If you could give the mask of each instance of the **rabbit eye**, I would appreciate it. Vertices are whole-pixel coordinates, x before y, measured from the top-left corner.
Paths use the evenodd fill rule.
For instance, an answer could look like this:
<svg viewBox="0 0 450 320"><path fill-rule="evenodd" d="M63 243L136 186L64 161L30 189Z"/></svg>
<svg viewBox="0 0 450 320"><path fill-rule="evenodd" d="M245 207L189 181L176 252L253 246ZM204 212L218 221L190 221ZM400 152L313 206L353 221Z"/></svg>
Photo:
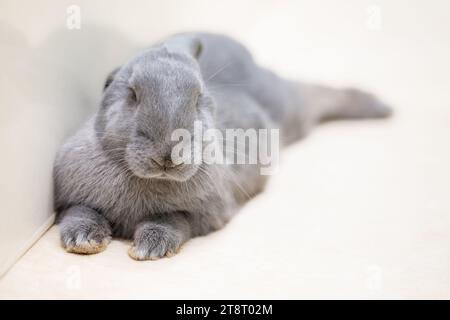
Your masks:
<svg viewBox="0 0 450 320"><path fill-rule="evenodd" d="M132 101L137 102L137 96L136 91L132 88L130 87L128 88L129 92L129 96Z"/></svg>
<svg viewBox="0 0 450 320"><path fill-rule="evenodd" d="M196 109L199 109L200 107L200 102L202 101L200 101L202 97L202 95L200 92L199 94L195 96L194 104Z"/></svg>

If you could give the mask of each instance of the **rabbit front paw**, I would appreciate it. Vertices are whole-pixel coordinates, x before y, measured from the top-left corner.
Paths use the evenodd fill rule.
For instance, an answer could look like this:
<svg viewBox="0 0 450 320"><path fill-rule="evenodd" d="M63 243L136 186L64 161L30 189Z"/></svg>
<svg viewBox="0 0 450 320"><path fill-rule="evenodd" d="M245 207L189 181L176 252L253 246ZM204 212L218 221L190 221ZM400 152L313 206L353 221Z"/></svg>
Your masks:
<svg viewBox="0 0 450 320"><path fill-rule="evenodd" d="M136 260L142 261L143 260L156 260L165 257L170 257L177 253L181 246L182 242L182 236L179 231L171 226L147 222L138 226L134 236L134 243L128 252L130 257Z"/></svg>
<svg viewBox="0 0 450 320"><path fill-rule="evenodd" d="M82 206L77 206L71 208L64 212L59 223L61 242L67 252L81 254L94 254L103 251L111 241L112 230L109 224L104 217L101 216L93 210Z"/></svg>
<svg viewBox="0 0 450 320"><path fill-rule="evenodd" d="M108 233L103 231L96 228L92 229L80 229L71 230L71 232L63 233L61 238L63 246L67 252L81 254L93 254L101 252L105 250L107 246L111 241L111 237Z"/></svg>

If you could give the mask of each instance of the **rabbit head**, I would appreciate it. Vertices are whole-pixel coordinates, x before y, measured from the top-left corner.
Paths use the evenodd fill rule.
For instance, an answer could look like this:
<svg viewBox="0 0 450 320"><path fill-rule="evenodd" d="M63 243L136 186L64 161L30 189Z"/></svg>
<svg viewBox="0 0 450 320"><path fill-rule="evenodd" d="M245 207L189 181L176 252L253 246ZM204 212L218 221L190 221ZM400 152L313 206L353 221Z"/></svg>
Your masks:
<svg viewBox="0 0 450 320"><path fill-rule="evenodd" d="M111 159L125 166L136 176L147 179L151 178L184 181L193 176L200 166L189 157L182 161L173 161L172 148L180 141L173 141L172 134L175 129L186 129L194 136L194 123L199 120L204 129L212 128L214 124L214 102L205 87L197 60L201 52L201 43L198 39L186 36L172 37L170 41L139 54L123 66L113 71L106 81L101 107L96 118L96 133L102 147Z"/></svg>

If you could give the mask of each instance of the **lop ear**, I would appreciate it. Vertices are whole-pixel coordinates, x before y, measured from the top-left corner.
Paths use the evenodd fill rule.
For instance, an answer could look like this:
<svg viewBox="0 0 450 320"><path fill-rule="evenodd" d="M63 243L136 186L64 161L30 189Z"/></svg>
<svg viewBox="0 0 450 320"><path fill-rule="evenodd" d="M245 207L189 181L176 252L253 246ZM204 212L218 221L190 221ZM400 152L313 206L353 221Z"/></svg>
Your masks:
<svg viewBox="0 0 450 320"><path fill-rule="evenodd" d="M113 81L115 76L120 69L120 67L118 67L109 73L106 79L104 84L103 91L105 91Z"/></svg>
<svg viewBox="0 0 450 320"><path fill-rule="evenodd" d="M194 36L182 34L173 36L166 40L165 45L168 51L177 52L182 52L187 53L197 59L200 55L202 50L202 44L200 39Z"/></svg>

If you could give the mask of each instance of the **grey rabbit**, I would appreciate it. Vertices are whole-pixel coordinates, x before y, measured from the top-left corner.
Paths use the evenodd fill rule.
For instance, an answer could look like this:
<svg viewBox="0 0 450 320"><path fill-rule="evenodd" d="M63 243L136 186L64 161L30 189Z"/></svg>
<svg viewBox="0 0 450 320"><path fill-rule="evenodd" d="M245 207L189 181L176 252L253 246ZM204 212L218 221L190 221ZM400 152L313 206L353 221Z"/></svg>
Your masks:
<svg viewBox="0 0 450 320"><path fill-rule="evenodd" d="M268 177L260 174L258 164L176 164L171 161L170 153L174 143L169 138L175 128L184 128L192 132L194 121L199 120L205 128L224 130L228 128L279 128L281 145L286 146L305 136L315 124L331 119L346 118L381 118L390 115L391 110L372 95L355 89L337 89L305 84L284 79L257 65L246 47L226 36L204 33L185 33L172 36L140 53L110 74L106 80L101 105L94 117L87 121L77 133L66 141L57 154L54 167L55 207L63 246L69 253L92 254L105 250L112 237L134 240L128 255L137 260L152 260L177 253L181 246L191 238L204 235L222 228L247 200L262 191Z"/></svg>

